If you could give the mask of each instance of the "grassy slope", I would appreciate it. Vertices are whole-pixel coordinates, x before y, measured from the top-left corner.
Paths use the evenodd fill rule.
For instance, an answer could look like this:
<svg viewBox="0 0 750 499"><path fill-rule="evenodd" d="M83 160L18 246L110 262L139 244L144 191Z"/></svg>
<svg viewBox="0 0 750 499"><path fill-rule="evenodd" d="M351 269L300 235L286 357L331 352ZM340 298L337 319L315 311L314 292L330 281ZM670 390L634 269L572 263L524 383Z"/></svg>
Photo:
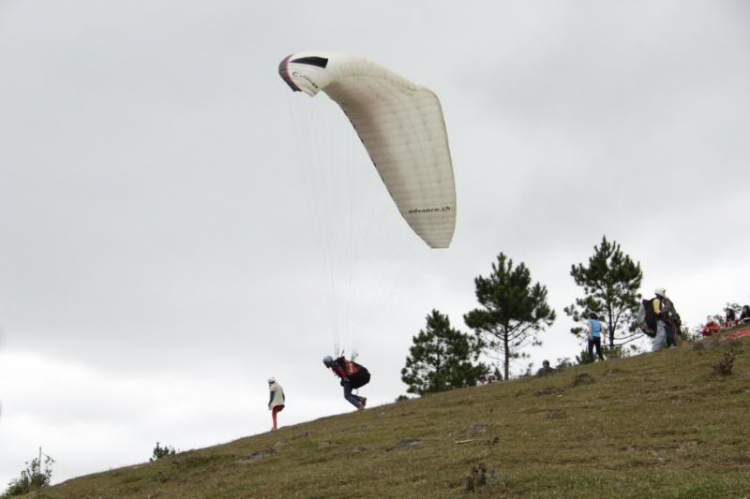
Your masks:
<svg viewBox="0 0 750 499"><path fill-rule="evenodd" d="M536 378L461 390L319 420L214 447L186 452L155 462L77 478L51 488L35 497L161 497L458 497L468 492L472 478L477 485L469 492L494 497L750 497L750 340L740 340L733 375L721 376L712 369L731 348L724 342L710 341L702 351L688 344L678 349L570 369L545 378Z"/></svg>

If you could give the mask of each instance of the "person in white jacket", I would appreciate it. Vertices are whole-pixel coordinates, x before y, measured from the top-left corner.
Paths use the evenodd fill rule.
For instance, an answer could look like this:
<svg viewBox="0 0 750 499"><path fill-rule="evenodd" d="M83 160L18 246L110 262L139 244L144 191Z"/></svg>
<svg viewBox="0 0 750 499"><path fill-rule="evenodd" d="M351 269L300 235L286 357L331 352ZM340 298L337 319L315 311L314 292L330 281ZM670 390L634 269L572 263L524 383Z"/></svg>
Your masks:
<svg viewBox="0 0 750 499"><path fill-rule="evenodd" d="M268 378L270 393L270 399L267 407L272 411L273 425L272 431L278 430L277 421L277 415L285 406L285 397L282 386L277 383L275 377Z"/></svg>

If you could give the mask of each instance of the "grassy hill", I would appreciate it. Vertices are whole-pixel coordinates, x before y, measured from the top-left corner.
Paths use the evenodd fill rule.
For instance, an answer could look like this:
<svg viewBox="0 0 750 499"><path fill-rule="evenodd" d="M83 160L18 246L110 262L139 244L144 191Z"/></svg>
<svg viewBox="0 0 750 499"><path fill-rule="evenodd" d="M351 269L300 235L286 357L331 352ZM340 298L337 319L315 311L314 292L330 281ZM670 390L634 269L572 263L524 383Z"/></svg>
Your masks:
<svg viewBox="0 0 750 499"><path fill-rule="evenodd" d="M318 420L209 448L185 452L158 461L69 480L34 496L49 498L81 498L302 497L307 498L362 497L458 497L477 494L492 497L614 497L743 498L750 495L750 339L730 343L716 340L642 356L573 368L548 376L460 390ZM734 356L731 374L720 374L721 369Z"/></svg>

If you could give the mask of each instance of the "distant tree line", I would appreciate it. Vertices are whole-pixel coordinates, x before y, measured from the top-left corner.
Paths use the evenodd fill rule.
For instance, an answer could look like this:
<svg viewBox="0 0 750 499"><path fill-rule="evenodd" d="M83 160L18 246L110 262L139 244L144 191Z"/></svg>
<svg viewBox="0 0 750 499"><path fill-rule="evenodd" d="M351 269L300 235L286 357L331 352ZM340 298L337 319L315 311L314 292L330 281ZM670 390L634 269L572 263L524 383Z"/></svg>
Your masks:
<svg viewBox="0 0 750 499"><path fill-rule="evenodd" d="M556 321L556 314L547 301L548 289L532 279L530 271L523 262L516 264L501 251L493 265L489 275L474 278L475 294L479 306L463 315L464 323L474 334L464 333L451 326L448 316L434 309L426 318L426 327L415 336L402 372L402 380L408 387L408 393L422 395L476 385L480 377L494 371L498 377L507 380L511 378L511 364L518 359L528 358L527 348L543 345L540 336ZM641 298L640 289L643 277L640 265L623 252L618 243L608 241L605 235L587 263L572 264L570 274L583 295L563 310L576 324L569 332L579 339L585 339L585 323L595 313L607 327L605 353L610 357L622 356L624 346L644 336L635 326L635 318ZM583 353L575 360L580 363L588 363L589 357ZM497 364L489 365L480 361L482 354ZM569 359L558 359L561 367L569 365ZM530 364L525 374L532 372Z"/></svg>

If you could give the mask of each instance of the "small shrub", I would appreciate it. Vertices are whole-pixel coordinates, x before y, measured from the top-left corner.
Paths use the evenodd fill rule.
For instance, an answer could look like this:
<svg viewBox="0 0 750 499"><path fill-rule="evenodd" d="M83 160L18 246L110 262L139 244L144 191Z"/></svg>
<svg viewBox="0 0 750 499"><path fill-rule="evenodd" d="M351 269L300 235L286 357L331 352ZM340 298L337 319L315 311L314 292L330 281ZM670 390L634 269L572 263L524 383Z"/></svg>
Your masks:
<svg viewBox="0 0 750 499"><path fill-rule="evenodd" d="M624 350L622 345L603 345L602 349L604 357L608 359L617 359L626 358L627 354L626 350Z"/></svg>
<svg viewBox="0 0 750 499"><path fill-rule="evenodd" d="M722 354L722 356L717 364L713 366L714 373L723 376L727 376L731 375L733 370L733 366L736 356L736 350L730 349Z"/></svg>
<svg viewBox="0 0 750 499"><path fill-rule="evenodd" d="M470 474L464 479L465 492L469 493L478 492L492 482L496 476L496 470L488 470L484 462L472 467Z"/></svg>
<svg viewBox="0 0 750 499"><path fill-rule="evenodd" d="M554 369L557 371L560 371L571 367L575 364L568 358L558 358L557 361L558 362Z"/></svg>
<svg viewBox="0 0 750 499"><path fill-rule="evenodd" d="M731 339L726 341L726 345L728 350L737 354L741 353L743 349L743 344L739 341L736 339Z"/></svg>
<svg viewBox="0 0 750 499"><path fill-rule="evenodd" d="M572 386L576 386L590 384L594 383L595 381L593 377L587 373L581 373L574 377L572 382Z"/></svg>
<svg viewBox="0 0 750 499"><path fill-rule="evenodd" d="M577 365L583 365L593 363L593 361L589 355L587 349L583 349L576 357L575 361Z"/></svg>
<svg viewBox="0 0 750 499"><path fill-rule="evenodd" d="M153 450L153 456L149 460L149 462L153 462L157 460L165 458L171 455L176 455L176 450L172 447L167 446L161 447L159 442L157 442L155 447Z"/></svg>
<svg viewBox="0 0 750 499"><path fill-rule="evenodd" d="M682 326L676 331L678 339L686 343L693 343L701 341L702 337L701 328L697 327L692 331L686 326Z"/></svg>
<svg viewBox="0 0 750 499"><path fill-rule="evenodd" d="M51 480L52 470L51 466L54 462L53 458L42 453L40 448L40 457L26 463L26 468L21 473L20 478L12 481L6 490L0 497L3 499L24 495L30 492L49 486ZM44 455L44 470L42 470L41 459Z"/></svg>

